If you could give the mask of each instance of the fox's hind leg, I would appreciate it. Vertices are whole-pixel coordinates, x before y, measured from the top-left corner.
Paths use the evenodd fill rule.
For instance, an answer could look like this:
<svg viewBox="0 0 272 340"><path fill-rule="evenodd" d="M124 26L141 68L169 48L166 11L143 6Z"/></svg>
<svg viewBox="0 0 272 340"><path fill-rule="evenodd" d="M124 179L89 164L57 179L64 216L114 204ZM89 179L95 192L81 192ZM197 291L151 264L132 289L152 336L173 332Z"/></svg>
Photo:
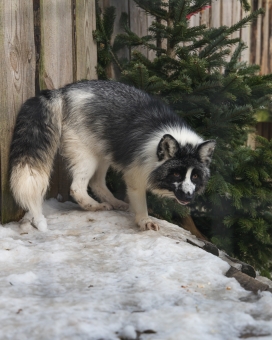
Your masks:
<svg viewBox="0 0 272 340"><path fill-rule="evenodd" d="M70 194L81 207L85 210L95 211L100 210L111 210L112 206L108 202L99 203L87 194L87 190L89 181L93 176L98 166L98 160L96 156L86 146L77 136L77 135L71 131L64 131L63 145L62 152L63 157L66 159L68 167L72 177L72 182L70 190Z"/></svg>
<svg viewBox="0 0 272 340"><path fill-rule="evenodd" d="M105 179L109 165L108 163L104 161L100 161L96 171L94 175L91 179L89 183L89 185L92 190L97 197L102 201L108 202L115 210L120 210L127 211L129 207L129 205L123 201L116 199L106 186L106 182Z"/></svg>
<svg viewBox="0 0 272 340"><path fill-rule="evenodd" d="M64 126L62 137L62 143L61 154L66 159L68 168L72 178L72 182L70 190L70 194L83 209L92 211L103 210L111 210L112 206L106 202L99 203L91 197L89 196L87 191L89 182L94 175L99 165L98 157L93 151L91 147L95 147L95 140L93 143L90 135L86 136L85 137L82 131L80 136L72 129L67 126ZM96 150L97 152L97 145Z"/></svg>

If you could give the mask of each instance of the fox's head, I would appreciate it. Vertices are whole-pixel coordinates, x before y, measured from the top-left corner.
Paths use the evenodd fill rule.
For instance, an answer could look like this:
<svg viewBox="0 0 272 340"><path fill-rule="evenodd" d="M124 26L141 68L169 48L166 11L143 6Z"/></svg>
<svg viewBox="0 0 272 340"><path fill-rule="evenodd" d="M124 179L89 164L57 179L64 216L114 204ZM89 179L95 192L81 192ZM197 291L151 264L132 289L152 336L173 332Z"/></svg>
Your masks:
<svg viewBox="0 0 272 340"><path fill-rule="evenodd" d="M180 204L185 205L191 202L196 195L203 192L210 174L209 168L216 142L213 140L204 141L199 144L195 145L188 143L184 145L180 145L174 137L169 134L165 134L162 138L159 143L157 148L158 166L151 174L149 178L149 186L152 192L158 195L173 198L175 198Z"/></svg>

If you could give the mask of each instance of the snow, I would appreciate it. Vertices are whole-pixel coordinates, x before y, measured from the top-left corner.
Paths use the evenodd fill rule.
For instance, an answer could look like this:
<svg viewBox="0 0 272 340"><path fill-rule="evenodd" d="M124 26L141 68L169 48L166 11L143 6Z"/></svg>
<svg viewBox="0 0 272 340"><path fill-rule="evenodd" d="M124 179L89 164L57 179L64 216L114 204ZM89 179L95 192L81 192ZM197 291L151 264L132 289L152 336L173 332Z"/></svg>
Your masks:
<svg viewBox="0 0 272 340"><path fill-rule="evenodd" d="M114 211L98 212L86 212L79 209L77 205L70 202L60 203L55 200L49 200L44 203L45 214L48 220L49 232L42 233L33 228L27 232L20 230L18 223L11 223L0 228L0 312L0 339L92 339L96 340L127 339L193 340L238 339L242 337L250 339L272 339L272 294L268 292L261 292L256 295L243 289L234 278L228 278L224 275L230 267L225 261L186 242L187 237L197 242L190 233L170 223L159 221L162 229L158 232L152 231L140 232L134 224L132 214Z"/></svg>

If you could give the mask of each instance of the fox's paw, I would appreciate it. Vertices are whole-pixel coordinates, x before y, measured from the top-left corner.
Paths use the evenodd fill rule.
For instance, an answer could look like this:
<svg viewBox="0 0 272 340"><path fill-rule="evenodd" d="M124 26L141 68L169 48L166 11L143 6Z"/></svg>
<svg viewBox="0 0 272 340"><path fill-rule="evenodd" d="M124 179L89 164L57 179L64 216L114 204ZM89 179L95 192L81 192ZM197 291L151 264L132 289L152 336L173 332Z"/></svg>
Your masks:
<svg viewBox="0 0 272 340"><path fill-rule="evenodd" d="M91 205L85 206L84 207L85 210L94 211L108 211L113 209L113 208L109 203L105 202L103 203L99 203Z"/></svg>
<svg viewBox="0 0 272 340"><path fill-rule="evenodd" d="M33 231L33 225L32 225L30 220L24 219L20 222L20 228L23 233L27 233L31 231L32 229Z"/></svg>
<svg viewBox="0 0 272 340"><path fill-rule="evenodd" d="M33 216L33 215L29 213L31 212L26 212L23 218L21 219L20 224L20 228L22 232L26 233L30 232L33 228L32 222Z"/></svg>
<svg viewBox="0 0 272 340"><path fill-rule="evenodd" d="M119 200L116 200L116 202L114 202L113 207L115 210L128 211L129 209L129 205L123 201Z"/></svg>
<svg viewBox="0 0 272 340"><path fill-rule="evenodd" d="M143 219L142 219L137 223L140 228L141 231L150 230L158 231L160 229L159 225L155 223L149 218L145 218Z"/></svg>
<svg viewBox="0 0 272 340"><path fill-rule="evenodd" d="M42 232L46 232L47 230L47 223L46 219L43 215L38 219L37 220L33 219L33 223L37 228L38 230Z"/></svg>

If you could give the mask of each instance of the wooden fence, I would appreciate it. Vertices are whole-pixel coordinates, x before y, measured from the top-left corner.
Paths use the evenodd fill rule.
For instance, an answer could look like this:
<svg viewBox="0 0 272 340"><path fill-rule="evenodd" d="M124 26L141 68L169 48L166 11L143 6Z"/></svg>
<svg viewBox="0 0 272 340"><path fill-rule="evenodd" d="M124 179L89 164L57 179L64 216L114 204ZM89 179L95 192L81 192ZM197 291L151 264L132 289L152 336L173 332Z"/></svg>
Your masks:
<svg viewBox="0 0 272 340"><path fill-rule="evenodd" d="M40 90L57 88L71 82L82 79L93 79L97 77L95 69L97 62L96 45L91 34L95 27L95 0L0 0L0 97L1 101L0 114L0 207L1 223L20 218L22 212L17 209L9 192L8 175L8 160L9 148L17 113L22 103L28 98L37 94ZM266 8L267 14L259 19L253 26L252 32L249 26L234 34L241 37L250 47L243 55L243 60L261 64L262 73L272 72L272 60L270 56L272 48L271 19L272 12L271 0L252 0L253 9L261 7ZM205 24L209 26L232 25L245 15L238 0L211 0L212 7L190 18L190 25ZM146 34L148 27L153 19L138 8L132 0L98 0L102 8L111 5L115 6L117 10L114 35L119 32L118 22L122 11L129 13L131 27L134 32L140 35ZM55 168L48 197L61 197L65 201L69 195L69 181L63 169L61 157L57 156ZM153 52L143 50L147 57L154 58ZM122 52L128 56L128 51Z"/></svg>
<svg viewBox="0 0 272 340"><path fill-rule="evenodd" d="M97 77L95 68L97 63L96 45L91 34L96 25L95 14L95 0L89 0L0 0L0 97L1 101L0 114L0 172L1 176L0 187L0 210L2 223L18 218L21 213L15 206L9 191L8 176L8 161L9 147L18 110L23 102L28 98L35 95L41 90L47 88L52 89L80 79L92 79ZM68 180L66 174L62 172L62 162L60 157L57 157L49 196L56 197L59 193L65 201L68 197Z"/></svg>

